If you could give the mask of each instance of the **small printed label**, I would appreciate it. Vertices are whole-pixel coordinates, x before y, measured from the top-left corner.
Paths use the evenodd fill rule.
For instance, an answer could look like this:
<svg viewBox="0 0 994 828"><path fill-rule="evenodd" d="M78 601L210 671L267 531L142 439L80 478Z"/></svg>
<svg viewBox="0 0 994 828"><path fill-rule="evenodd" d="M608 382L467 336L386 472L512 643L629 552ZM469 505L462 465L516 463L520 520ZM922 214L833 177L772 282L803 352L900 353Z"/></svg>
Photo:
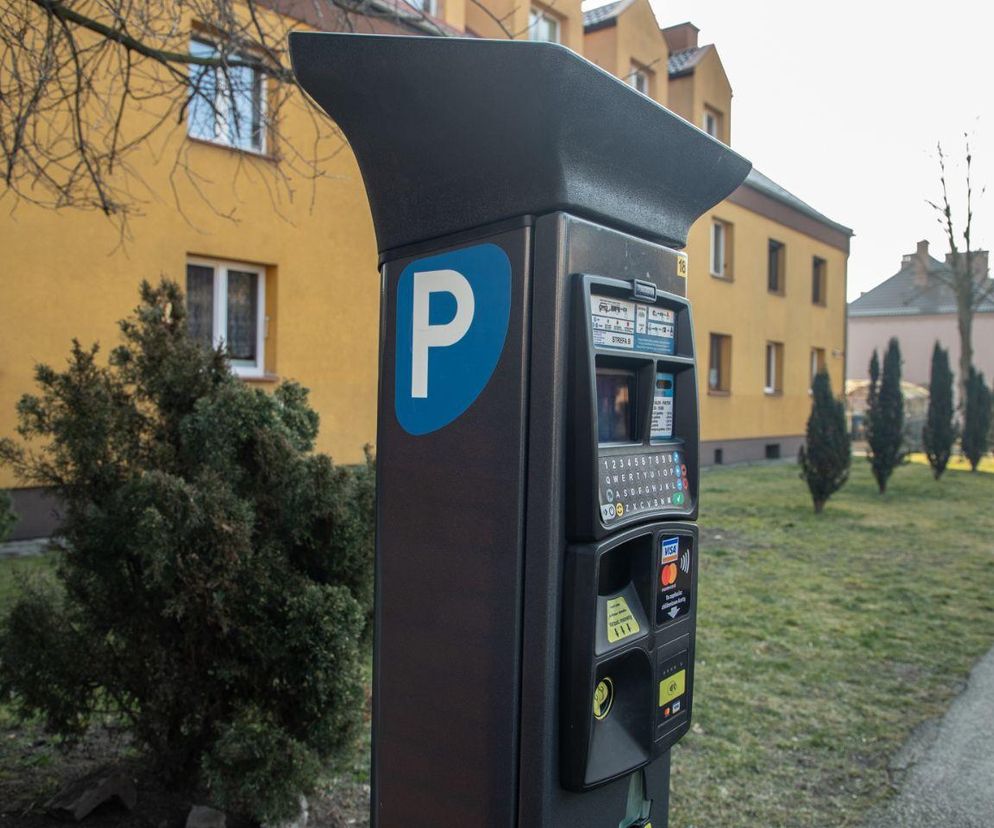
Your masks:
<svg viewBox="0 0 994 828"><path fill-rule="evenodd" d="M609 643L615 643L640 632L640 627L629 607L624 597L619 595L613 598L608 599L606 607L607 635Z"/></svg>
<svg viewBox="0 0 994 828"><path fill-rule="evenodd" d="M688 259L686 254L678 254L677 261L677 276L684 278L687 278L688 274Z"/></svg>
<svg viewBox="0 0 994 828"><path fill-rule="evenodd" d="M670 439L673 435L674 398L674 375L669 373L657 373L653 401L651 424L651 439Z"/></svg>

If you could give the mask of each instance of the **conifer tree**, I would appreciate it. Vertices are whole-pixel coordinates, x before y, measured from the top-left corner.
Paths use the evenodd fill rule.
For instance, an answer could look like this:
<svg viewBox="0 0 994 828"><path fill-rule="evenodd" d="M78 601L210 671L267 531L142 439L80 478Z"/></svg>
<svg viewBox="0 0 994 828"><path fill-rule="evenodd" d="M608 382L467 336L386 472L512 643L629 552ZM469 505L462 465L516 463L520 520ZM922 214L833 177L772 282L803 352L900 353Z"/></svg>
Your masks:
<svg viewBox="0 0 994 828"><path fill-rule="evenodd" d="M234 377L223 349L205 349L189 335L183 297L175 282L142 286L142 305L120 326L124 342L103 366L92 349L75 342L65 371L37 366L38 395L26 395L18 405L21 437L41 443L38 449L0 439L0 457L26 482L54 488L65 506L62 534L68 548L54 584L27 592L0 622L0 696L26 716L42 715L50 729L71 737L110 707L152 755L162 778L178 787L206 787L213 804L266 821L284 820L297 810L299 793L315 787L327 758L349 748L363 708L363 647L372 599L372 466L352 472L313 450L319 422L303 387L288 381L267 394Z"/></svg>
<svg viewBox="0 0 994 828"><path fill-rule="evenodd" d="M934 345L930 374L928 412L922 435L924 449L936 480L940 478L948 463L957 434L954 419L953 388L953 377L949 364L948 350L941 348L938 340Z"/></svg>
<svg viewBox="0 0 994 828"><path fill-rule="evenodd" d="M801 468L801 476L806 482L811 493L815 513L821 513L829 497L844 485L848 478L851 458L850 443L846 428L844 407L842 401L835 398L832 393L829 374L822 370L816 375L812 387L812 410L807 423L805 444L800 448L799 461Z"/></svg>
<svg viewBox="0 0 994 828"><path fill-rule="evenodd" d="M970 462L971 470L975 472L979 463L989 446L991 423L991 392L984 380L984 375L971 367L966 387L966 397L964 415L964 425L961 446L963 453Z"/></svg>
<svg viewBox="0 0 994 828"><path fill-rule="evenodd" d="M901 358L898 340L891 337L885 354L882 375L880 372L878 358L875 350L870 365L870 376L871 382L867 415L867 438L869 449L868 457L881 494L885 492L889 477L905 456L903 432L904 422L903 399L901 388Z"/></svg>

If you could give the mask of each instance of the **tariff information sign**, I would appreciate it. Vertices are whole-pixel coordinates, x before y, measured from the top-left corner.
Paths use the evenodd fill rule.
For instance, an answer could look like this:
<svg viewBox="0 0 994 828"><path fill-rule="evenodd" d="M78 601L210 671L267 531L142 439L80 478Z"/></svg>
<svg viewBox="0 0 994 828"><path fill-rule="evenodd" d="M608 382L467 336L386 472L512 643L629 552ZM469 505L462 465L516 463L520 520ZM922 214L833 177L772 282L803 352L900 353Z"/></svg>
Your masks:
<svg viewBox="0 0 994 828"><path fill-rule="evenodd" d="M595 294L591 294L591 320L594 346L647 352L666 355L674 354L674 337L675 313L668 309Z"/></svg>

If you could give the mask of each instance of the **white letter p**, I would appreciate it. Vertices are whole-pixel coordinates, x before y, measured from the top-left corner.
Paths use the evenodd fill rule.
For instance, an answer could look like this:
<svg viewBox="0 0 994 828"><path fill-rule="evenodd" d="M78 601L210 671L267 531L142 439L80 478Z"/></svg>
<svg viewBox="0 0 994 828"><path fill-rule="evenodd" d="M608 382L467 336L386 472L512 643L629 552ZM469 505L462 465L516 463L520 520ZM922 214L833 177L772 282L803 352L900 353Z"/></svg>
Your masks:
<svg viewBox="0 0 994 828"><path fill-rule="evenodd" d="M470 328L475 312L475 298L468 280L457 271L448 269L426 272L413 273L413 315L411 394L413 398L426 398L428 394L428 363L429 349L433 347L447 347L459 342ZM430 325L429 320L430 299L431 293L450 293L456 301L456 312L450 322L440 325Z"/></svg>

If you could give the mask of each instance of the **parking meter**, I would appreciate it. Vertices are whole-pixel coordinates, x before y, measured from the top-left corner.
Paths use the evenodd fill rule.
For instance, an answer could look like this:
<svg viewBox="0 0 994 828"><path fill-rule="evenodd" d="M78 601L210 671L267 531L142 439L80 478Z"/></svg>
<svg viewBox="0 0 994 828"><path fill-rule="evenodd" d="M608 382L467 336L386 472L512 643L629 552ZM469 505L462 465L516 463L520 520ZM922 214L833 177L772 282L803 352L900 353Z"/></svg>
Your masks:
<svg viewBox="0 0 994 828"><path fill-rule="evenodd" d="M731 150L566 49L544 43L315 33L291 34L293 65L301 86L330 114L351 143L367 190L380 254L381 290L372 787L372 825L608 828L667 824L670 747L689 729L693 707L698 486L697 356L682 252L691 222L742 182L750 165Z"/></svg>

